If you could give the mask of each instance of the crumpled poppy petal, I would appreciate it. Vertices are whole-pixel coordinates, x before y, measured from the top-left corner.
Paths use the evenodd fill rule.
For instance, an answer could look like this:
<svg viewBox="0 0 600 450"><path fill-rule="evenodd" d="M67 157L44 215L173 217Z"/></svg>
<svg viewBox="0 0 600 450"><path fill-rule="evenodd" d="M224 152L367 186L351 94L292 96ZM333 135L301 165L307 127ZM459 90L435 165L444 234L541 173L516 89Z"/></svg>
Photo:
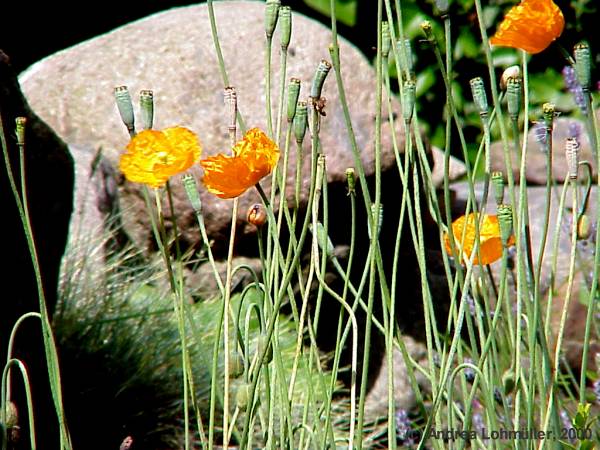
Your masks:
<svg viewBox="0 0 600 450"><path fill-rule="evenodd" d="M129 181L146 184L151 187L156 188L163 186L169 178L190 168L199 158L201 154L201 146L195 134L191 131L183 127L172 127L162 131L152 130L144 130L134 136L126 147L126 152L121 157L119 167Z"/></svg>
<svg viewBox="0 0 600 450"><path fill-rule="evenodd" d="M490 41L493 45L517 48L533 54L541 52L549 46L554 40L560 36L564 28L565 23L563 14L556 4L551 0L522 0L520 4L511 8L499 26L497 31Z"/></svg>
<svg viewBox="0 0 600 450"><path fill-rule="evenodd" d="M224 199L237 197L254 185L273 170L277 163L279 156L279 150L276 144L263 132L257 128L253 128L246 133L243 138L233 148L233 157L221 154L199 161L204 170L205 174L202 180L208 191Z"/></svg>
<svg viewBox="0 0 600 450"><path fill-rule="evenodd" d="M490 264L501 258L503 251L499 225L497 216L485 214L479 228L480 236L480 252L481 260L475 255L473 263L485 265ZM452 223L452 231L455 243L459 252L461 263L464 259L461 250L461 242L463 231L466 225L465 239L462 245L462 250L468 260L472 253L476 243L475 222L478 214L472 213L467 216L461 216ZM452 255L449 236L445 232L444 239L445 249L449 255ZM514 245L514 237L511 237L508 243L510 245Z"/></svg>

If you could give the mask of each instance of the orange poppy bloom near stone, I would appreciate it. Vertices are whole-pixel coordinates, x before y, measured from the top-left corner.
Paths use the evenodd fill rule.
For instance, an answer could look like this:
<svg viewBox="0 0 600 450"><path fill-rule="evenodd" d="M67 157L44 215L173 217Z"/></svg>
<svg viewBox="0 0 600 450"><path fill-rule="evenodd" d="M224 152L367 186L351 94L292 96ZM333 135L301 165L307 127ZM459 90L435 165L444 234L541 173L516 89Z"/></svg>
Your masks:
<svg viewBox="0 0 600 450"><path fill-rule="evenodd" d="M205 172L202 180L208 191L224 199L237 197L256 184L264 177L270 173L277 164L280 152L277 146L264 132L256 127L247 131L242 140L238 141L232 150L233 156L221 154L199 161Z"/></svg>
<svg viewBox="0 0 600 450"><path fill-rule="evenodd" d="M479 228L480 236L480 250L481 262L475 254L474 260L474 264L480 264L485 265L490 264L501 258L503 249L500 233L499 223L496 215L489 215L485 214ZM475 222L478 214L472 213L467 216L462 216L452 223L452 231L461 262L463 261L463 255L461 251L461 241L464 227L466 227L465 239L462 248L467 259L469 260L474 248L476 240L475 227ZM445 233L444 238L445 248L448 254L452 256L449 235ZM509 245L514 245L514 238L512 235L509 241Z"/></svg>
<svg viewBox="0 0 600 450"><path fill-rule="evenodd" d="M192 131L183 127L172 127L162 131L152 130L144 130L134 136L126 147L126 152L121 157L119 167L127 179L132 182L142 183L154 188L158 188L164 185L170 177L189 169L201 156L201 146L197 137Z"/></svg>
<svg viewBox="0 0 600 450"><path fill-rule="evenodd" d="M491 44L499 46L518 48L533 54L539 53L548 47L554 40L560 36L564 28L565 23L563 15L558 6L551 0L522 0L520 4L510 9L495 34L490 40Z"/></svg>

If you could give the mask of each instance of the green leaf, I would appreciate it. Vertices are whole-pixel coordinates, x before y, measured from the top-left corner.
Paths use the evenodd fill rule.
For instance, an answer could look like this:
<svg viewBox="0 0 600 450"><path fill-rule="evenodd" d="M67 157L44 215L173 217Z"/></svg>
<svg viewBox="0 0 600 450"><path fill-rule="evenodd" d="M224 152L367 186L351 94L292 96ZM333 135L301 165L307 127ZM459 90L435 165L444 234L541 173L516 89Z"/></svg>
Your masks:
<svg viewBox="0 0 600 450"><path fill-rule="evenodd" d="M417 75L416 84L416 94L417 98L418 98L428 92L436 82L436 77L431 68L422 72Z"/></svg>
<svg viewBox="0 0 600 450"><path fill-rule="evenodd" d="M335 7L336 19L342 23L349 26L354 26L356 23L356 18L357 0L336 0ZM327 16L330 16L330 0L304 0L307 5L317 11Z"/></svg>
<svg viewBox="0 0 600 450"><path fill-rule="evenodd" d="M519 56L518 52L514 49L505 47L493 47L492 52L493 58L493 62L496 67L508 67L512 65L519 64Z"/></svg>
<svg viewBox="0 0 600 450"><path fill-rule="evenodd" d="M578 429L582 429L586 427L589 417L589 413L591 404L587 403L585 405L579 404L578 407L577 412L574 419L573 418L573 423L574 427Z"/></svg>
<svg viewBox="0 0 600 450"><path fill-rule="evenodd" d="M471 28L467 27L462 27L461 29L454 48L454 59L457 60L461 59L463 57L471 58L475 58L480 55L481 50L481 46L480 41L476 39Z"/></svg>
<svg viewBox="0 0 600 450"><path fill-rule="evenodd" d="M579 446L579 450L594 450L595 446L595 442L588 440L583 440L585 441L581 441Z"/></svg>

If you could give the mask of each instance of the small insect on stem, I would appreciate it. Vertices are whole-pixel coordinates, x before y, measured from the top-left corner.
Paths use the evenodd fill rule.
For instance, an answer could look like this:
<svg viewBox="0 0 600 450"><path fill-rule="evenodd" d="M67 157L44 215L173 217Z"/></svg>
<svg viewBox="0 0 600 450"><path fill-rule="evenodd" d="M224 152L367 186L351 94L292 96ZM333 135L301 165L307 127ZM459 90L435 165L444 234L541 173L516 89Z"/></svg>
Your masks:
<svg viewBox="0 0 600 450"><path fill-rule="evenodd" d="M320 115L325 117L326 115L325 109L327 101L326 97L321 97L317 99L313 99L314 108Z"/></svg>

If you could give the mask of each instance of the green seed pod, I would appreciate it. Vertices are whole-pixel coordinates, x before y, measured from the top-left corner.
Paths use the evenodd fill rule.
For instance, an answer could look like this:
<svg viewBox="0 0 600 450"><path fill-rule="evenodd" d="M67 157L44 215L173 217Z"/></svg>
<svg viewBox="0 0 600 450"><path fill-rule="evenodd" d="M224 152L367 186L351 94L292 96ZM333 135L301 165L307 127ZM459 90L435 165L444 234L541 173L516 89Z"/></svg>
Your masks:
<svg viewBox="0 0 600 450"><path fill-rule="evenodd" d="M296 110L301 87L301 83L300 79L296 78L291 78L288 87L287 115L287 119L288 123L292 122L296 114Z"/></svg>
<svg viewBox="0 0 600 450"><path fill-rule="evenodd" d="M279 11L279 16L281 23L281 48L285 51L287 51L291 39L292 25L292 14L291 7L287 6L282 6Z"/></svg>
<svg viewBox="0 0 600 450"><path fill-rule="evenodd" d="M128 131L131 136L135 135L135 121L132 101L127 86L119 86L114 89L114 93L116 102L121 119Z"/></svg>
<svg viewBox="0 0 600 450"><path fill-rule="evenodd" d="M435 0L435 4L440 16L445 16L448 12L449 5L449 1L447 0Z"/></svg>
<svg viewBox="0 0 600 450"><path fill-rule="evenodd" d="M355 175L355 169L353 168L347 168L345 172L347 181L348 191L349 194L353 194L355 191L356 182Z"/></svg>
<svg viewBox="0 0 600 450"><path fill-rule="evenodd" d="M296 141L300 146L304 139L306 133L307 127L307 103L303 101L299 101L297 105L296 112L295 116L293 120L294 133Z"/></svg>
<svg viewBox="0 0 600 450"><path fill-rule="evenodd" d="M266 352L265 357L263 361L264 364L267 364L271 362L273 358L273 351L271 343L267 341L267 336L261 334L258 339L257 347L257 351L260 356L266 348Z"/></svg>
<svg viewBox="0 0 600 450"><path fill-rule="evenodd" d="M246 411L249 403L252 392L252 388L251 384L247 383L243 383L238 386L235 397L236 401L236 406L242 411Z"/></svg>
<svg viewBox="0 0 600 450"><path fill-rule="evenodd" d="M412 47L409 39L405 39L404 41L398 40L397 45L400 55L400 65L401 69L407 71L412 74L414 71L414 60L412 52Z"/></svg>
<svg viewBox="0 0 600 450"><path fill-rule="evenodd" d="M521 109L522 91L521 78L509 78L507 84L507 97L508 113L511 120L517 120Z"/></svg>
<svg viewBox="0 0 600 450"><path fill-rule="evenodd" d="M489 108L488 102L483 79L481 77L477 77L470 80L470 84L473 98L480 115L483 116L488 114Z"/></svg>
<svg viewBox="0 0 600 450"><path fill-rule="evenodd" d="M182 175L182 180L186 193L191 204L193 208L196 213L201 213L201 200L199 195L197 182L193 176L189 174Z"/></svg>
<svg viewBox="0 0 600 450"><path fill-rule="evenodd" d="M230 370L229 374L231 378L237 378L241 376L244 372L244 359L236 349L230 354Z"/></svg>
<svg viewBox="0 0 600 450"><path fill-rule="evenodd" d="M576 45L574 49L575 63L575 69L578 80L584 92L589 92L591 85L591 57L589 45L585 42L581 42Z"/></svg>
<svg viewBox="0 0 600 450"><path fill-rule="evenodd" d="M272 38L273 34L276 27L281 3L280 0L267 0L265 8L265 31L267 38Z"/></svg>
<svg viewBox="0 0 600 450"><path fill-rule="evenodd" d="M551 135L553 128L553 124L556 113L555 112L555 105L552 103L544 103L542 107L544 121L548 135Z"/></svg>
<svg viewBox="0 0 600 450"><path fill-rule="evenodd" d="M311 88L311 92L310 96L315 100L321 98L321 94L323 85L326 78L332 66L329 62L325 60L321 60L318 66L314 76Z"/></svg>
<svg viewBox="0 0 600 450"><path fill-rule="evenodd" d="M577 240L585 240L589 238L592 229L590 219L587 214L582 214L579 218L577 224Z"/></svg>
<svg viewBox="0 0 600 450"><path fill-rule="evenodd" d="M230 134L230 138L233 142L230 144L233 146L235 142L235 136L237 128L237 95L235 87L231 86L224 87L224 103L228 110L227 119L228 117L228 129Z"/></svg>
<svg viewBox="0 0 600 450"><path fill-rule="evenodd" d="M491 174L491 179L494 190L495 200L497 205L501 205L503 203L504 195L504 178L502 172L496 171Z"/></svg>
<svg viewBox="0 0 600 450"><path fill-rule="evenodd" d="M140 107L142 127L144 129L152 129L153 125L154 106L153 95L153 90L142 90L140 93Z"/></svg>
<svg viewBox="0 0 600 450"><path fill-rule="evenodd" d="M413 114L416 98L416 85L415 80L409 79L404 81L403 100L402 104L403 116L405 123L409 124L411 122Z"/></svg>
<svg viewBox="0 0 600 450"><path fill-rule="evenodd" d="M382 25L382 54L383 58L387 58L389 55L391 44L391 42L389 24L387 21L383 21L381 25Z"/></svg>
<svg viewBox="0 0 600 450"><path fill-rule="evenodd" d="M501 241L504 247L508 247L508 243L513 233L512 210L512 206L508 204L501 204L497 206L497 215L499 224Z"/></svg>
<svg viewBox="0 0 600 450"><path fill-rule="evenodd" d="M16 122L16 126L15 130L17 139L17 144L22 147L25 143L25 132L27 119L24 117L17 117L15 121Z"/></svg>
<svg viewBox="0 0 600 450"><path fill-rule="evenodd" d="M568 171L568 176L570 180L576 180L578 176L579 154L580 147L579 143L576 138L572 137L568 137L566 141L565 146L565 153Z"/></svg>
<svg viewBox="0 0 600 450"><path fill-rule="evenodd" d="M428 40L433 41L434 39L431 22L429 21L423 21L420 26L421 28Z"/></svg>

